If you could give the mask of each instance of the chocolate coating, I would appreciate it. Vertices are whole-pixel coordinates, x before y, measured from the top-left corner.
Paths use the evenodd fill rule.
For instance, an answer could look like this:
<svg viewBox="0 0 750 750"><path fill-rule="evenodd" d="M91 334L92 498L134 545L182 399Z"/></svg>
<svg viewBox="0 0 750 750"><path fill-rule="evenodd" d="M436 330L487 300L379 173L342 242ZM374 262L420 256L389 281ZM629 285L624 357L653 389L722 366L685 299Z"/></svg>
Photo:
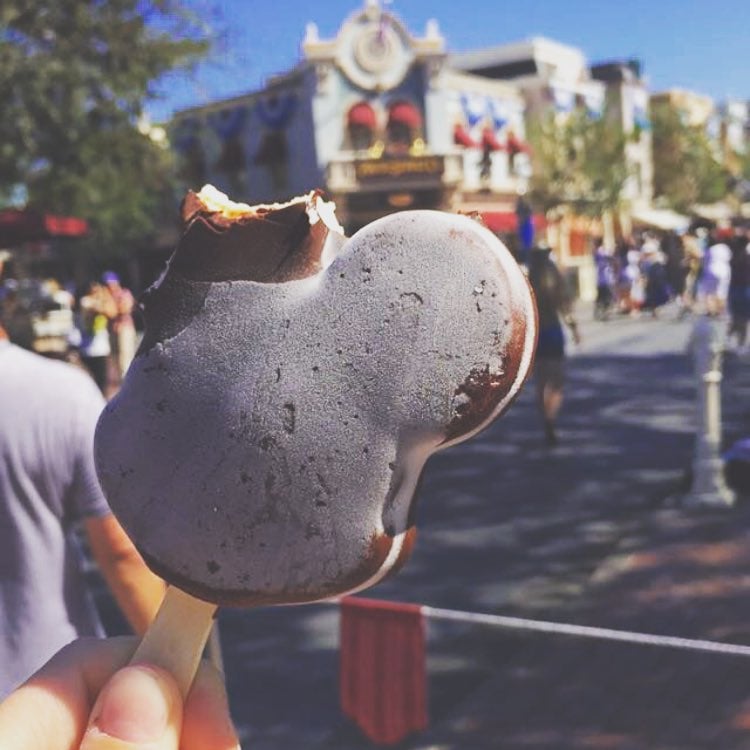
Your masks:
<svg viewBox="0 0 750 750"><path fill-rule="evenodd" d="M189 280L200 281L213 281L244 280L279 283L307 277L321 270L321 252L329 230L321 220L311 225L308 214L308 205L314 202L317 193L276 208L261 208L255 213L230 219L206 209L198 195L190 191L183 202L182 217L186 227L180 243L180 247L170 263L170 270Z"/></svg>
<svg viewBox="0 0 750 750"><path fill-rule="evenodd" d="M493 234L470 218L431 211L408 211L376 220L345 242L330 263L315 274L263 283L255 271L263 249L255 241L261 234L231 225L221 232L192 220L163 278L148 293L145 305L147 334L118 395L106 406L97 429L95 448L98 474L111 506L154 571L193 594L221 604L295 603L322 599L370 586L405 559L413 541L412 503L423 466L430 453L474 435L502 412L519 390L530 367L536 336L535 307L526 280L510 254ZM316 248L302 254L322 264L320 227L314 224L300 242ZM292 235L293 217L281 236ZM217 256L232 258L226 266Z"/></svg>

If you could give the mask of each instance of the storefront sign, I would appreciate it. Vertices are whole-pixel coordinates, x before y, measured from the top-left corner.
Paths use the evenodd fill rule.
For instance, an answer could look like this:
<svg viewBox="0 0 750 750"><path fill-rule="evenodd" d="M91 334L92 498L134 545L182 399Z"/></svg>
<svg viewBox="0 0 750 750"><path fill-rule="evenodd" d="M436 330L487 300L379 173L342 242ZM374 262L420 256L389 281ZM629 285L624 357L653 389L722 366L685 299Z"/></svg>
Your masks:
<svg viewBox="0 0 750 750"><path fill-rule="evenodd" d="M387 181L397 179L423 177L441 177L444 170L443 158L436 156L426 156L422 157L388 158L363 160L355 162L355 172L358 182L368 182Z"/></svg>

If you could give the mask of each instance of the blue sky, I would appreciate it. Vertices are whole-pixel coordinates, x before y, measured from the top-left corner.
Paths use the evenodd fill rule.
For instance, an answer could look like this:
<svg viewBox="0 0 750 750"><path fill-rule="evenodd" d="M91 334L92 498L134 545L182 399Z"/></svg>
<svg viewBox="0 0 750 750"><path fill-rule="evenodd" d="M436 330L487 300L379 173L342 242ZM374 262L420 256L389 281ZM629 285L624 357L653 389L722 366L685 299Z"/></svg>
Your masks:
<svg viewBox="0 0 750 750"><path fill-rule="evenodd" d="M429 18L436 18L450 51L464 51L542 35L582 48L590 62L639 57L652 91L673 87L689 88L720 100L728 97L750 99L750 0L450 0L395 0L385 4L402 20L413 35L422 35ZM163 100L149 107L155 120L166 118L175 110L258 89L269 75L290 69L299 60L299 47L308 21L316 21L322 38L332 38L345 18L363 5L363 0L204 0L185 0L221 37L212 61L191 75L172 76L162 84Z"/></svg>

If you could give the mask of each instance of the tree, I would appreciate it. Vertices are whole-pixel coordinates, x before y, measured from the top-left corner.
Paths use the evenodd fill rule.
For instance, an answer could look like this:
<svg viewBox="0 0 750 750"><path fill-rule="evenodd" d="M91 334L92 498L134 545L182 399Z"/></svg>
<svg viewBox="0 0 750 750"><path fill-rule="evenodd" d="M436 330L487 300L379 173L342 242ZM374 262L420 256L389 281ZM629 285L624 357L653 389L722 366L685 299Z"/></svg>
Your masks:
<svg viewBox="0 0 750 750"><path fill-rule="evenodd" d="M670 104L664 103L652 108L653 157L654 165L654 195L675 210L684 212L696 204L710 204L725 198L729 189L728 173L718 159L703 127L692 125L686 122L678 109Z"/></svg>
<svg viewBox="0 0 750 750"><path fill-rule="evenodd" d="M626 159L627 136L619 128L604 117L592 118L584 110L575 110L562 120L553 113L546 118L531 124L529 132L533 156L533 174L531 180L531 198L547 211L559 206L570 206L579 213L597 216L618 207L629 172Z"/></svg>
<svg viewBox="0 0 750 750"><path fill-rule="evenodd" d="M209 36L198 20L175 0L3 0L0 6L0 201L20 192L27 194L28 203L52 212L77 215L87 219L92 227L90 242L101 253L121 252L150 235L171 183L172 166L170 154L143 125L144 105L155 96L155 85L168 71L189 68L209 50Z"/></svg>
<svg viewBox="0 0 750 750"><path fill-rule="evenodd" d="M730 192L729 201L740 214L740 207L744 204L750 202L750 148L746 148L742 151L734 151L731 155L731 159L734 169L732 169L728 180Z"/></svg>
<svg viewBox="0 0 750 750"><path fill-rule="evenodd" d="M739 173L740 178L744 180L750 181L750 146L746 146L745 151L739 155L740 166Z"/></svg>

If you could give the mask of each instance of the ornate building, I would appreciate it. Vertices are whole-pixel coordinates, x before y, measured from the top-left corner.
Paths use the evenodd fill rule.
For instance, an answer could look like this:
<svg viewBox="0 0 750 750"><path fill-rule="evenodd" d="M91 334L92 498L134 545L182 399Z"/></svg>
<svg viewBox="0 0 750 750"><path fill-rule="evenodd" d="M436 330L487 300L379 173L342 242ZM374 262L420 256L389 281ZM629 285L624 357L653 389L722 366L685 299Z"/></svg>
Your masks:
<svg viewBox="0 0 750 750"><path fill-rule="evenodd" d="M194 189L209 181L238 200L254 203L284 200L317 187L325 189L336 202L339 219L351 231L381 215L406 208L466 209L483 211L494 229L516 235L516 200L524 190L530 166L525 141L524 100L516 86L455 70L448 63L444 40L435 21L429 22L423 36L413 36L396 17L371 0L345 20L334 39L321 39L315 24L308 24L301 47L301 60L290 72L271 78L262 90L178 113L170 126L170 142L181 158L183 182Z"/></svg>
<svg viewBox="0 0 750 750"><path fill-rule="evenodd" d="M541 37L455 55L451 60L452 64L468 73L515 87L523 99L526 126L547 121L562 123L576 109L584 109L591 118L598 119L605 116L612 118L614 127L620 127L618 120L607 109L608 83L594 78L580 49ZM559 210L555 221L548 228L548 237L555 248L559 262L570 270L580 295L588 299L595 295L595 282L591 251L594 237L607 233L600 219L575 215L570 209ZM608 232L614 242L614 230Z"/></svg>

